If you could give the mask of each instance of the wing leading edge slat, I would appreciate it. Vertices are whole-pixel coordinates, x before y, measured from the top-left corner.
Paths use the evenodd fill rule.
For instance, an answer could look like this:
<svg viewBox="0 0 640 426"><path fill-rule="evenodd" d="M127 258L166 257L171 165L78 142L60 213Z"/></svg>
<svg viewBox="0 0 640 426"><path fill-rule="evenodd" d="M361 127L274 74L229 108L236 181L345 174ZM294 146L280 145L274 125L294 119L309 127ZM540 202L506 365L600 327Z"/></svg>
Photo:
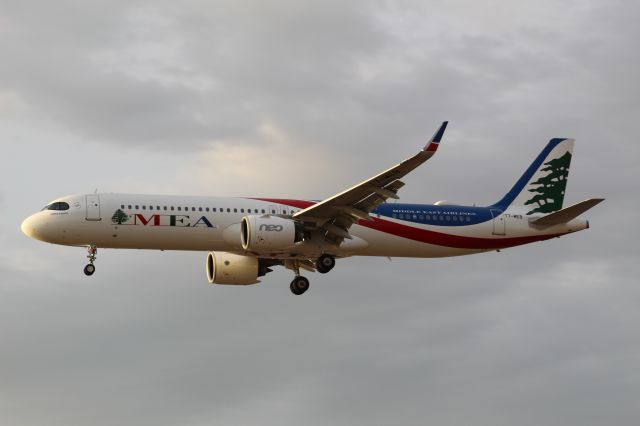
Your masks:
<svg viewBox="0 0 640 426"><path fill-rule="evenodd" d="M437 150L448 123L445 120L423 149L416 154L393 167L340 193L300 211L294 214L294 218L304 222L324 231L327 242L336 246L340 245L345 238L350 238L348 231L353 224L360 220L371 220L369 213L390 198L398 199L397 191L405 184L400 179L431 158Z"/></svg>

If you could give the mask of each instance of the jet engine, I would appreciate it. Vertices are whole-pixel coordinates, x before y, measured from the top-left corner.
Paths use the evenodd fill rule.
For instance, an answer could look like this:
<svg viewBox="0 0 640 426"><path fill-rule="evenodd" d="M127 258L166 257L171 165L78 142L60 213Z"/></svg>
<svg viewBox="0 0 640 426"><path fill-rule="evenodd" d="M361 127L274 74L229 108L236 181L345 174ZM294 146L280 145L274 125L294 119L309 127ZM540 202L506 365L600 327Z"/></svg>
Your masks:
<svg viewBox="0 0 640 426"><path fill-rule="evenodd" d="M209 283L214 284L220 284L243 285L255 284L259 282L257 279L261 274L259 259L249 256L238 255L226 252L209 252L206 261L206 272Z"/></svg>
<svg viewBox="0 0 640 426"><path fill-rule="evenodd" d="M266 216L251 215L243 217L241 224L241 241L243 249L255 252L265 252L274 251L285 249L302 240L301 232L298 232L296 222L292 220L274 216Z"/></svg>

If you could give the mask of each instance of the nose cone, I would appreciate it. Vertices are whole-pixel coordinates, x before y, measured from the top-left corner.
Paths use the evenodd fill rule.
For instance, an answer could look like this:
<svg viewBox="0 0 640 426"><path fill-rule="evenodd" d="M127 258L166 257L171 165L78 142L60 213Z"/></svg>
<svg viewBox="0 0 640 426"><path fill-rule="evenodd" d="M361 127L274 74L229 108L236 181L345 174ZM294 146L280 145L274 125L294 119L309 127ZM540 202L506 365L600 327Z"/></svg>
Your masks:
<svg viewBox="0 0 640 426"><path fill-rule="evenodd" d="M42 230L38 222L39 222L38 218L34 217L37 215L32 215L23 221L21 225L21 229L24 234L31 238L39 240L43 240Z"/></svg>

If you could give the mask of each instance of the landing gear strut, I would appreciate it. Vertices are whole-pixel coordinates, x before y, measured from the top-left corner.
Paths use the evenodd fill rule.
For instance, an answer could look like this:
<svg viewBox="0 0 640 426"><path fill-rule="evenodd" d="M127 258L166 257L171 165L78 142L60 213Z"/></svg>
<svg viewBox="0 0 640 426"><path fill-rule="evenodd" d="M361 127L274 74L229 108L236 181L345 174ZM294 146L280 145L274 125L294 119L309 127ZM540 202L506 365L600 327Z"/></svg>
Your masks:
<svg viewBox="0 0 640 426"><path fill-rule="evenodd" d="M316 270L320 273L324 274L327 273L334 268L336 262L334 257L328 254L322 254L316 261Z"/></svg>
<svg viewBox="0 0 640 426"><path fill-rule="evenodd" d="M290 266L287 267L294 270L295 276L290 285L291 292L296 295L300 295L306 292L309 288L309 280L306 278L300 275L300 267L298 261L294 260Z"/></svg>
<svg viewBox="0 0 640 426"><path fill-rule="evenodd" d="M84 267L84 271L85 275L90 276L94 274L96 267L95 269L94 263L96 259L97 255L97 248L95 245L91 245L87 247L88 254L87 257L89 260L89 264L88 264Z"/></svg>

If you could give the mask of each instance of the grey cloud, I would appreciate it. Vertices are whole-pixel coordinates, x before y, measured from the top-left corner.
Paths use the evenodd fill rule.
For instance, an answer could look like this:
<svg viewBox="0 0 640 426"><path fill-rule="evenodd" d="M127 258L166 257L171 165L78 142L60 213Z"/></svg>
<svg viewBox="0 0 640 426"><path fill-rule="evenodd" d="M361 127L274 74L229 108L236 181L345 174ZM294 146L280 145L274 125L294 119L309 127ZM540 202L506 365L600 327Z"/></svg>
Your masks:
<svg viewBox="0 0 640 426"><path fill-rule="evenodd" d="M465 261L467 273L454 274L458 261L398 261L388 265L372 258L355 264L345 262L332 280L315 280L314 297L303 301L288 298L284 274L275 274L263 286L245 289L207 288L198 272L187 265L200 266L198 256L174 254L113 254L105 256L99 279L88 285L79 275L70 281L50 280L46 294L26 293L4 297L17 308L2 311L6 321L25 314L31 319L5 332L7 347L4 356L7 398L20 412L24 396L47 413L49 424L85 421L94 424L139 424L211 421L229 416L237 421L263 422L271 404L281 404L281 416L302 407L301 417L313 414L312 425L330 421L345 425L366 417L371 424L385 424L398 415L413 423L426 416L444 422L476 418L482 424L509 422L524 417L523 424L564 419L590 424L595 415L610 419L615 406L632 416L630 387L618 379L634 360L620 356L619 350L633 341L633 329L612 303L593 313L587 310L603 297L622 302L621 298L597 280L583 283L591 289L566 288L562 282L545 282L562 263L550 257L540 259L548 272L530 273L539 267L524 261L522 256L505 253L507 261L527 279L506 280L498 258ZM161 257L183 265L159 282L144 269L154 269ZM352 279L363 273L363 267L377 271L377 280L361 283ZM599 401L608 394L617 405L604 407ZM84 394L88 380L93 384L90 395ZM64 392L50 392L62 381ZM400 270L403 282L391 284ZM103 419L95 416L105 410L111 413ZM561 395L565 403L560 406L553 401ZM481 285L474 279L483 268ZM270 400L273 396L290 398L286 401ZM548 397L550 384L560 381ZM109 264L123 263L119 271Z"/></svg>
<svg viewBox="0 0 640 426"><path fill-rule="evenodd" d="M637 84L635 7L625 3L522 3L515 9L463 13L476 3L366 2L305 4L275 1L254 3L173 2L18 4L1 6L0 88L21 98L31 108L17 117L7 115L0 125L3 214L0 293L0 377L0 422L15 425L312 424L406 424L635 425L638 417L638 344L637 231L633 225L638 207ZM255 130L266 121L273 122L300 146L314 146L334 155L321 186L329 195L410 155L444 118L453 121L437 157L407 178L401 200L490 203L503 194L551 136L577 138L567 201L602 195L609 199L588 214L591 230L556 240L466 258L415 260L364 258L341 260L329 276L313 276L310 293L296 299L288 293L289 272L277 270L256 287L236 288L206 285L203 254L100 250L97 274L88 281L82 274L84 251L36 243L19 234L19 221L46 199L97 184L125 191L139 180L161 192L181 175L184 193L200 184L187 178L210 140L250 145L270 143ZM224 185L238 177L226 176L215 184ZM288 182L277 188L286 196Z"/></svg>

